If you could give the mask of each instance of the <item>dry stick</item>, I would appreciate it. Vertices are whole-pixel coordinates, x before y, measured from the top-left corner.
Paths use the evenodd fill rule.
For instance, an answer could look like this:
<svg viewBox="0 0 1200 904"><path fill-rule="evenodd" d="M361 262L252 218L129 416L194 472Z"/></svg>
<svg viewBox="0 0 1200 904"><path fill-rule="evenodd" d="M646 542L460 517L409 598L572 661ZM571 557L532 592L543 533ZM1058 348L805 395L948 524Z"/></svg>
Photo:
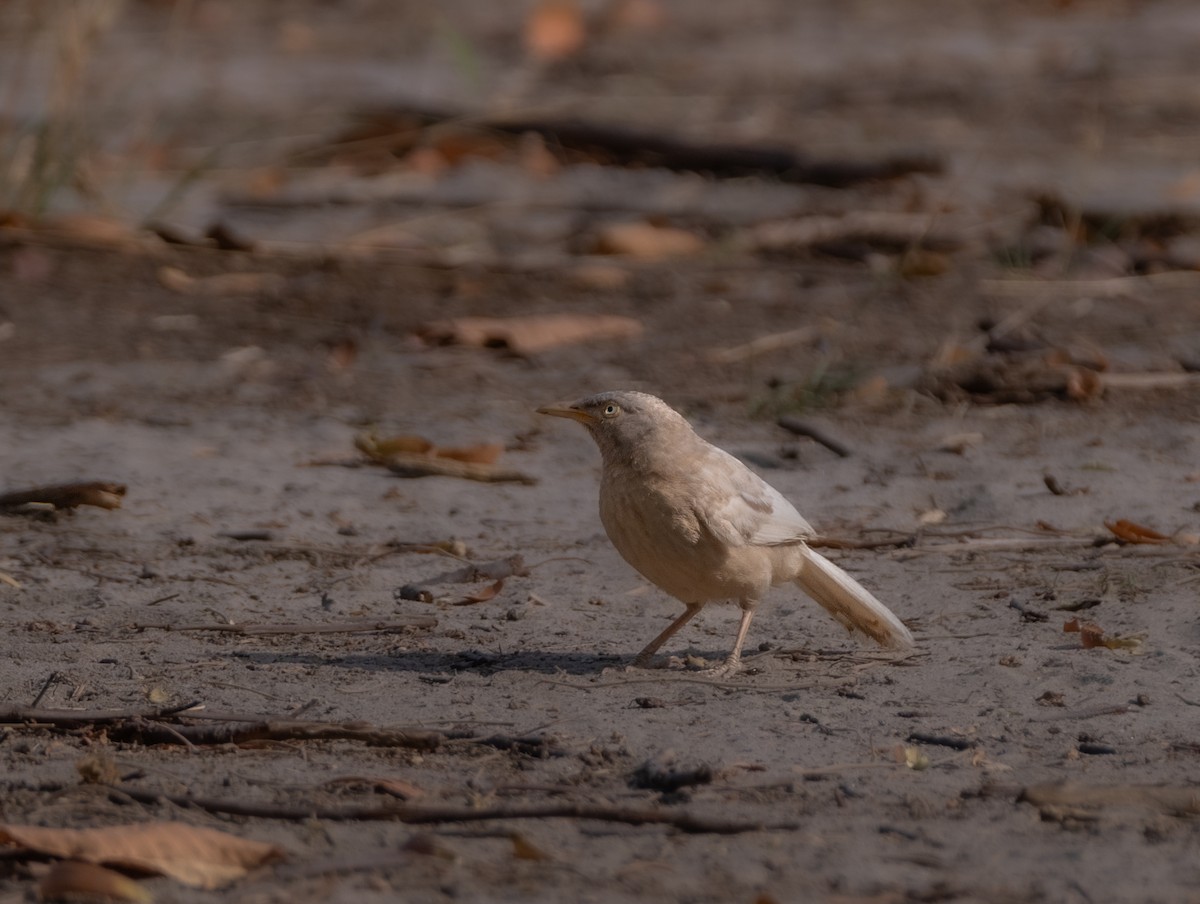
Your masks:
<svg viewBox="0 0 1200 904"><path fill-rule="evenodd" d="M1140 373L1103 373L1099 374L1101 384L1106 388L1119 389L1142 389L1179 388L1189 386L1200 386L1200 374L1175 372L1144 372Z"/></svg>
<svg viewBox="0 0 1200 904"><path fill-rule="evenodd" d="M405 731L384 729L360 723L327 723L290 720L273 720L241 725L168 725L160 721L131 720L126 723L111 725L107 731L111 739L127 741L135 740L143 744L169 744L182 742L190 746L210 746L268 741L295 741L346 740L360 742L372 746L426 750L435 750L448 740L449 735L436 731Z"/></svg>
<svg viewBox="0 0 1200 904"><path fill-rule="evenodd" d="M765 335L740 345L709 351L705 357L712 363L725 365L737 363L754 358L760 355L808 343L820 335L814 327L803 327L793 330Z"/></svg>
<svg viewBox="0 0 1200 904"><path fill-rule="evenodd" d="M36 723L61 727L77 727L138 719L160 719L177 713L179 708L146 712L123 710L102 710L96 711L40 708L33 706L9 705L0 705L0 724ZM189 703L188 708L197 704Z"/></svg>
<svg viewBox="0 0 1200 904"><path fill-rule="evenodd" d="M38 693L30 705L30 708L36 708L51 687L59 678L59 671L52 671L46 680Z"/></svg>
<svg viewBox="0 0 1200 904"><path fill-rule="evenodd" d="M958 543L939 544L922 547L911 547L898 551L897 555L903 558L932 554L964 552L1020 551L1046 549L1073 548L1087 548L1116 543L1116 539L1111 537L1096 536L1084 538L1066 537L986 538L968 540Z"/></svg>
<svg viewBox="0 0 1200 904"><path fill-rule="evenodd" d="M535 757L559 756L565 752L549 738L499 735L480 736L473 733L422 729L383 728L364 722L328 722L288 719L273 719L250 715L192 712L180 712L197 705L193 702L183 706L155 712L54 710L20 706L0 706L0 724L24 724L39 728L49 726L72 729L103 725L114 740L135 740L146 745L183 743L190 746L237 744L265 741L302 741L347 740L374 746L426 750L435 750L452 741L513 751ZM173 717L196 721L239 723L234 725L195 725L176 722L168 724L163 720Z"/></svg>
<svg viewBox="0 0 1200 904"><path fill-rule="evenodd" d="M692 814L594 804L549 804L530 806L500 806L487 808L412 806L358 807L332 808L314 805L310 807L286 807L162 793L123 785L109 786L113 792L143 803L169 802L177 806L194 807L209 812L258 818L300 821L319 819L334 821L396 821L408 824L456 823L522 819L586 819L635 825L665 825L690 833L729 834L769 830L795 830L799 825L793 821L773 824L704 818Z"/></svg>
<svg viewBox="0 0 1200 904"><path fill-rule="evenodd" d="M733 690L749 692L783 692L821 687L834 688L854 684L851 680L822 681L818 679L790 684L764 685L750 685L712 680L696 676L683 675L675 676L662 675L649 678L639 678L602 682L587 685L562 680L542 679L540 683L548 684L586 691L648 683L656 684L671 683L680 683L695 684L718 690Z"/></svg>
<svg viewBox="0 0 1200 904"><path fill-rule="evenodd" d="M397 632L409 628L430 628L438 626L437 618L429 616L413 616L408 618L362 624L351 622L303 625L297 624L264 625L228 624L198 625L175 625L167 623L135 623L129 627L136 631L142 631L151 629L177 632L210 631L248 636L299 635L342 633Z"/></svg>
<svg viewBox="0 0 1200 904"><path fill-rule="evenodd" d="M850 457L851 451L846 445L830 437L820 429L808 422L792 416L784 416L778 418L777 425L796 435L808 437L827 448L835 454L842 458Z"/></svg>
<svg viewBox="0 0 1200 904"><path fill-rule="evenodd" d="M1018 296L1023 297L1048 295L1054 297L1072 294L1084 294L1096 297L1114 297L1126 295L1133 291L1145 289L1191 289L1200 288L1200 275L1194 271L1171 271L1169 272L1088 280L1024 280L1020 279L982 280L979 285L985 293L1000 296Z"/></svg>

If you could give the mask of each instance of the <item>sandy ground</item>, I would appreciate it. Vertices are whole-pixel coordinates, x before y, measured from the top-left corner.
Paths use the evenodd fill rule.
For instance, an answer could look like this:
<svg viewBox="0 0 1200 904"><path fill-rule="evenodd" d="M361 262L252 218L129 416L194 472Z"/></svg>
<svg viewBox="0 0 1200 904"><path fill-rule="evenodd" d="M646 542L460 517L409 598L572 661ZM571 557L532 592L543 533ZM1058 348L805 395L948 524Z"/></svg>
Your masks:
<svg viewBox="0 0 1200 904"><path fill-rule="evenodd" d="M1018 314L1047 344L1102 349L1113 372L1173 372L1200 347L1200 312L1190 285L1140 285L1119 294L1078 288L1052 300L986 293L982 281L1001 275L993 250L970 245L943 275L906 280L864 263L709 255L680 262L630 265L615 289L581 280L573 262L542 268L420 266L392 259L318 259L164 249L138 254L19 242L0 249L0 307L11 330L0 346L0 459L5 489L87 478L128 485L121 510L84 509L53 521L0 517L0 605L5 639L0 681L7 705L149 713L198 701L204 712L431 730L457 736L431 751L337 739L186 746L115 740L100 726L66 731L12 724L0 730L0 809L6 821L83 827L173 818L283 845L290 860L215 894L148 879L163 901L421 901L1198 901L1196 779L1200 746L1196 533L1200 533L1200 391L1194 383L1158 390L1113 388L1097 399L1000 405L934 400L918 382L941 349L977 339L979 322ZM913 546L829 551L913 627L917 651L885 655L847 634L800 593L781 588L763 605L750 633L747 673L715 682L694 672L730 648L737 610L714 605L670 643L668 669L627 670L631 657L680 610L626 567L606 540L595 509L599 457L582 429L534 414L537 405L616 386L654 391L685 412L703 436L748 460L826 535L862 541L903 535ZM1008 28L1072 71L1041 96L1030 51L999 54L990 38L973 54L923 54L921 19L868 75L844 70L838 99L833 63L896 23L873 4L855 4L856 31L828 10L805 21L830 37L826 70L810 59L803 96L828 125L824 146L863 150L881 130L879 71L911 71L914 109L945 105L941 130L920 137L954 163L947 177L857 192L854 204L896 206L898 197L959 197L962 210L1007 212L1025 203L979 154L1010 118L977 107L1006 85L1025 88L1023 110L1057 121L1064 156L1085 155L1097 124L1123 125L1129 94L1114 93L1071 124L1068 116L1118 82L1138 97L1146 81L1123 80L1122 34L1185 52L1186 7L1084 4L1052 17L1010 3ZM491 349L422 348L410 331L433 317L549 311L628 314L645 325L641 339L578 344L522 358ZM533 485L398 476L357 462L352 440L365 429L425 436L440 445L504 443L503 464L537 478ZM307 817L312 809L400 806L387 782L410 784L414 807L490 808L574 805L665 816L674 826L570 816L411 824ZM764 411L773 385L795 386L832 367L875 389L830 396L831 406L800 412L848 446L847 458L782 431ZM146 803L79 780L76 762L99 751L114 758L125 788L295 810L293 819L225 815L169 802ZM161 284L163 265L201 276L242 270L278 274L282 289L236 297L178 294ZM712 17L680 12L681 34L725 60L753 56L755 29ZM343 634L238 635L197 629L223 625L370 624L431 615L436 627ZM1163 809L1132 793L1118 805L1037 797L1066 783L1071 790L1159 785L1193 801ZM527 567L485 602L461 604L492 582L448 580L451 571L519 555ZM711 351L809 325L809 341L732 364L712 364ZM1118 518L1149 525L1179 541L1144 545L1092 544ZM1056 126L1031 124L1016 172L1049 171ZM1143 171L1163 174L1177 164L1165 113ZM1128 645L1085 649L1063 623L1089 620ZM1124 134L1090 157L1094 173L1122 166L1137 134ZM639 786L646 762L695 773L681 788ZM0 898L25 901L28 872L5 859ZM770 122L784 122L786 104L759 86L750 91ZM896 112L893 147L911 146L920 129ZM514 38L479 12L480 46ZM1108 278L1092 248L1069 276ZM981 23L949 19L944 27L966 40ZM1166 53L1155 72L1162 85L1181 74ZM614 66L619 51L603 44L590 66ZM781 5L760 3L762 21L787 21ZM977 83L932 93L980 66ZM458 556L409 548L453 541ZM585 67L562 78L576 92L589 78ZM796 191L795 202L831 203L826 194ZM659 65L684 79L674 50ZM1125 196L1154 209L1160 195ZM330 354L349 339L354 356Z"/></svg>

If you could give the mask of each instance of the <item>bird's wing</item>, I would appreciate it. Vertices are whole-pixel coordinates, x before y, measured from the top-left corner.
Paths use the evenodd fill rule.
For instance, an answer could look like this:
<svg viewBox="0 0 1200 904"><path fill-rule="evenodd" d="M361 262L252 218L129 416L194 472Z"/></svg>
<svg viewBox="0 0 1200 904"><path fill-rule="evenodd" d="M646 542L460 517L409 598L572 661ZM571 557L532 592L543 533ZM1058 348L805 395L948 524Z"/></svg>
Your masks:
<svg viewBox="0 0 1200 904"><path fill-rule="evenodd" d="M706 491L695 494L699 507L697 514L704 525L721 540L732 546L755 545L780 545L799 541L814 535L815 531L790 502L733 456L711 445L698 464L695 476Z"/></svg>

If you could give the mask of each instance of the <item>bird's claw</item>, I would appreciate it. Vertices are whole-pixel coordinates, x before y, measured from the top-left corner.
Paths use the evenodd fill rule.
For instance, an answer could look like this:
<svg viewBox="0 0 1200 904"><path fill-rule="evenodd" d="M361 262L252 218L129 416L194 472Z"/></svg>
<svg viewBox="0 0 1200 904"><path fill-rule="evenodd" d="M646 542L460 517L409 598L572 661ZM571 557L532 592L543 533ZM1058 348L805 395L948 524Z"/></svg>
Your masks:
<svg viewBox="0 0 1200 904"><path fill-rule="evenodd" d="M713 668L702 670L699 674L705 677L720 678L725 678L739 673L743 668L742 662L738 659L729 659L720 665Z"/></svg>

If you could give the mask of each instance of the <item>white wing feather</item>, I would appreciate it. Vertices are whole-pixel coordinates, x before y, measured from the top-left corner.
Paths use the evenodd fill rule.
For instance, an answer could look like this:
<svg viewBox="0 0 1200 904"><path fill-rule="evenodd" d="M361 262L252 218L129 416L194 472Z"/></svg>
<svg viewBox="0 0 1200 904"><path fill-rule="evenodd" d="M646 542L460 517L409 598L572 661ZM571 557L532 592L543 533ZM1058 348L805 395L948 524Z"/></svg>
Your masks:
<svg viewBox="0 0 1200 904"><path fill-rule="evenodd" d="M731 455L711 445L707 454L699 464L696 476L708 491L696 494L695 498L706 503L706 509L697 513L702 521L714 535L731 546L757 545L770 546L795 543L815 535L815 531L786 498ZM713 492L720 487L724 492Z"/></svg>

